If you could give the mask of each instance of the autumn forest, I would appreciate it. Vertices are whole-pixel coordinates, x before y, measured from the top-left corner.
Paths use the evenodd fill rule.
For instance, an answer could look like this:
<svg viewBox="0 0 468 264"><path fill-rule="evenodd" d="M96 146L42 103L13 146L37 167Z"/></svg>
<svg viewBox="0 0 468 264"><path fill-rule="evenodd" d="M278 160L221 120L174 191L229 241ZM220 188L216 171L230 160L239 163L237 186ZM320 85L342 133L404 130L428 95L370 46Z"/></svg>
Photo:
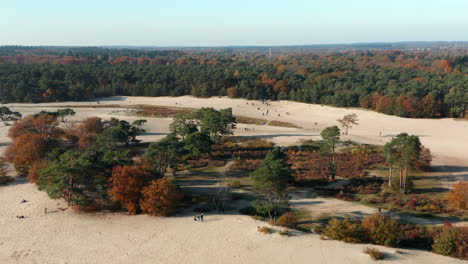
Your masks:
<svg viewBox="0 0 468 264"><path fill-rule="evenodd" d="M346 107L361 107L387 114L410 118L467 117L468 93L468 56L454 50L354 50L319 52L306 51L302 53L293 50L270 55L249 49L165 50L88 48L62 49L6 46L0 48L0 101L5 102L35 102L80 101L115 95L148 96L171 96L192 95L198 97L225 96L252 99L286 100Z"/></svg>

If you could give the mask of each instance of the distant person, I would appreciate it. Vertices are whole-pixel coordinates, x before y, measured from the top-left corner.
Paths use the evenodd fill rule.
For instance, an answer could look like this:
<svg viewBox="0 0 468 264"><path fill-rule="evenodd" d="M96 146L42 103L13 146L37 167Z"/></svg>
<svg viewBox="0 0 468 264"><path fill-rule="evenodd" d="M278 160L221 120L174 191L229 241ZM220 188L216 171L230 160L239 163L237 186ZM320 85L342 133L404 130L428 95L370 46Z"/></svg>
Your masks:
<svg viewBox="0 0 468 264"><path fill-rule="evenodd" d="M378 214L381 215L382 211L381 207L379 207L378 210Z"/></svg>
<svg viewBox="0 0 468 264"><path fill-rule="evenodd" d="M25 203L29 201L25 200L24 198L21 202L21 203Z"/></svg>
<svg viewBox="0 0 468 264"><path fill-rule="evenodd" d="M47 214L48 213L47 208L44 208L44 213Z"/></svg>
<svg viewBox="0 0 468 264"><path fill-rule="evenodd" d="M204 218L204 214L202 213L201 212L200 219L203 223Z"/></svg>

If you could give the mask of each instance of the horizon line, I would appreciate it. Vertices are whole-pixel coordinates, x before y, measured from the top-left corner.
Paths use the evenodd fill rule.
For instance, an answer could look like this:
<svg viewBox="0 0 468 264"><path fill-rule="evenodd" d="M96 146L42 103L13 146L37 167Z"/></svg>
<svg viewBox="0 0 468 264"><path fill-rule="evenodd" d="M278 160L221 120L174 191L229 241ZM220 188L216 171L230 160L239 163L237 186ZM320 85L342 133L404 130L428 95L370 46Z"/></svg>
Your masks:
<svg viewBox="0 0 468 264"><path fill-rule="evenodd" d="M413 41L398 41L390 42L392 41L384 42L353 42L345 43L347 42L325 43L303 44L263 45L248 44L244 45L233 44L231 45L137 45L119 44L97 45L65 45L45 44L35 45L13 44L0 44L0 47L71 47L95 47L99 48L114 47L126 47L149 48L233 48L252 47L256 48L267 47L291 47L334 46L342 46L365 45L388 44L386 45L395 44L428 44L432 43L437 44L468 44L468 40L466 41L462 40L448 41L444 40L424 41L415 40Z"/></svg>

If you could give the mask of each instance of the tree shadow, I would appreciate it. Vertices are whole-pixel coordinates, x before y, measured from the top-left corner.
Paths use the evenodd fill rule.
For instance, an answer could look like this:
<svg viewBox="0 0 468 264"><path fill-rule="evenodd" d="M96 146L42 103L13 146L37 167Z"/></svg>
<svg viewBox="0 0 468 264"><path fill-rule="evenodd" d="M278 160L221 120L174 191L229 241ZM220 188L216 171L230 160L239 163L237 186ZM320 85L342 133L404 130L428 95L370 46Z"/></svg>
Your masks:
<svg viewBox="0 0 468 264"><path fill-rule="evenodd" d="M438 172L467 172L468 174L468 167L466 166L449 166L439 165L437 166L432 166L433 171Z"/></svg>

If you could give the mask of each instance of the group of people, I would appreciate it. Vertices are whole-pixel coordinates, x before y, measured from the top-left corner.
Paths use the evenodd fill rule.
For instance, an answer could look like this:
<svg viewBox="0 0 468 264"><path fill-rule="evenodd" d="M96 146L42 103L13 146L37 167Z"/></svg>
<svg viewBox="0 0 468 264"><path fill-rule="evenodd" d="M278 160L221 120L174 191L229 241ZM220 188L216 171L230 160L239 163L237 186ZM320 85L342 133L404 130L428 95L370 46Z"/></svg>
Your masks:
<svg viewBox="0 0 468 264"><path fill-rule="evenodd" d="M202 212L200 215L196 215L194 218L194 221L198 221L203 222L204 220L204 215Z"/></svg>

